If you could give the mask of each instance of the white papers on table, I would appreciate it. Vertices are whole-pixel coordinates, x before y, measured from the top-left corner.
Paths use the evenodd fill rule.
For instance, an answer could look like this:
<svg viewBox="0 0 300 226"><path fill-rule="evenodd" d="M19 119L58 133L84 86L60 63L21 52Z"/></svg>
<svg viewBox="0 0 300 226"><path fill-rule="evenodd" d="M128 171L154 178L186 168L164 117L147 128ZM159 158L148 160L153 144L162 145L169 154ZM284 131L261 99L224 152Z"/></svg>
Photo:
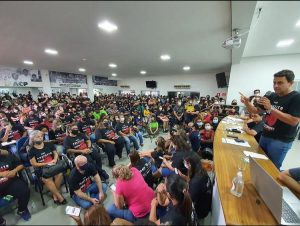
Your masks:
<svg viewBox="0 0 300 226"><path fill-rule="evenodd" d="M245 120L238 118L228 116L227 118L233 121L238 122L242 122Z"/></svg>
<svg viewBox="0 0 300 226"><path fill-rule="evenodd" d="M241 142L237 142L233 139L227 138L222 138L222 142L225 143L236 145L247 147L250 147L249 143L247 141ZM226 142L223 141L225 140Z"/></svg>
<svg viewBox="0 0 300 226"><path fill-rule="evenodd" d="M249 156L253 158L263 159L268 160L268 157L262 154L254 153L256 152L243 151L244 154L248 157Z"/></svg>
<svg viewBox="0 0 300 226"><path fill-rule="evenodd" d="M2 142L1 145L3 146L7 146L13 144L17 143L16 142L16 140L13 140L9 142Z"/></svg>

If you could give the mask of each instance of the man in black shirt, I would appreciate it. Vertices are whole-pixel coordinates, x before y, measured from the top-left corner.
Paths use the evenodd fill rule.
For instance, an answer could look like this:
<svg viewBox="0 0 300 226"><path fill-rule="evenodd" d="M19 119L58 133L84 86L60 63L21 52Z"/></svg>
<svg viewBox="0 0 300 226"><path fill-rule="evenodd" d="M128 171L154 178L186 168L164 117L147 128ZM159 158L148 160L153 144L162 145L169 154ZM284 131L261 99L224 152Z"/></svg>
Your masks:
<svg viewBox="0 0 300 226"><path fill-rule="evenodd" d="M273 93L267 97L263 97L257 102L262 107L256 107L251 104L249 99L243 95L241 97L241 102L244 103L250 113L258 113L264 111L267 113L264 119L265 122L263 132L260 141L260 145L267 155L273 162L278 169L280 169L281 165L297 134L297 129L300 119L300 94L292 89L295 77L293 72L289 70L284 70L274 74L273 86L275 93Z"/></svg>
<svg viewBox="0 0 300 226"><path fill-rule="evenodd" d="M31 217L27 207L29 201L30 195L30 191L26 183L17 176L17 173L24 168L20 161L17 159L15 155L9 154L4 150L0 149L0 197L2 198L5 196L10 195L17 199L18 199L18 213L24 220L28 221Z"/></svg>
<svg viewBox="0 0 300 226"><path fill-rule="evenodd" d="M106 195L105 194L107 189L107 185L101 182L100 177L96 169L93 164L88 163L88 161L86 157L82 155L78 155L74 160L75 166L72 170L69 177L70 192L71 196L77 205L81 206L82 208L87 209L91 207L92 205L100 203L104 201ZM94 182L91 180L94 179Z"/></svg>
<svg viewBox="0 0 300 226"><path fill-rule="evenodd" d="M41 123L41 119L35 115L33 111L30 111L28 115L28 117L24 122L24 126L33 129L38 125Z"/></svg>

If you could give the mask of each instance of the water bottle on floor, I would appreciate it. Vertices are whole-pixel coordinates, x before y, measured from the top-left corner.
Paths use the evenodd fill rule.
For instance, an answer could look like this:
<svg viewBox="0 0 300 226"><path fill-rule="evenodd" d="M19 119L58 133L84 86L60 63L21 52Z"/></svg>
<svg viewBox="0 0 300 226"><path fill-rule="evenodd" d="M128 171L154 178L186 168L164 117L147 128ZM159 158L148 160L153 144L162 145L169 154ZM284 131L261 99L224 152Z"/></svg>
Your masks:
<svg viewBox="0 0 300 226"><path fill-rule="evenodd" d="M237 176L232 180L232 184L231 193L237 197L241 197L243 192L244 186L243 175L241 171L238 171Z"/></svg>

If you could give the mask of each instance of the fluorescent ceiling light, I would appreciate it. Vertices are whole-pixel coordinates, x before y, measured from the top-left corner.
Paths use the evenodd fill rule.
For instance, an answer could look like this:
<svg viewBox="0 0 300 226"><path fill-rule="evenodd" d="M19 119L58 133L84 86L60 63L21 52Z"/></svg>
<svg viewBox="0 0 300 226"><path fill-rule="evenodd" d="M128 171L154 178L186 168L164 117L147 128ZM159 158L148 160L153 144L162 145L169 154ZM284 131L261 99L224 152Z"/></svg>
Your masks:
<svg viewBox="0 0 300 226"><path fill-rule="evenodd" d="M24 60L23 63L29 65L33 65L33 62L28 60Z"/></svg>
<svg viewBox="0 0 300 226"><path fill-rule="evenodd" d="M84 68L79 68L78 70L81 72L85 72L87 70Z"/></svg>
<svg viewBox="0 0 300 226"><path fill-rule="evenodd" d="M300 20L298 20L296 24L296 27L300 27Z"/></svg>
<svg viewBox="0 0 300 226"><path fill-rule="evenodd" d="M163 61L170 60L171 59L170 55L166 54L160 56L161 60L165 60Z"/></svg>
<svg viewBox="0 0 300 226"><path fill-rule="evenodd" d="M114 77L116 77L118 75L115 73L110 74Z"/></svg>
<svg viewBox="0 0 300 226"><path fill-rule="evenodd" d="M58 53L58 51L53 49L45 49L45 53L53 55L57 55Z"/></svg>
<svg viewBox="0 0 300 226"><path fill-rule="evenodd" d="M112 68L116 68L118 66L116 64L112 63L111 62L108 66Z"/></svg>
<svg viewBox="0 0 300 226"><path fill-rule="evenodd" d="M184 66L183 69L185 71L189 71L190 70L190 66Z"/></svg>
<svg viewBox="0 0 300 226"><path fill-rule="evenodd" d="M140 73L140 74L144 74L143 75L147 73L145 70L141 70Z"/></svg>
<svg viewBox="0 0 300 226"><path fill-rule="evenodd" d="M277 43L277 47L286 47L292 44L293 42L294 44L294 40L292 39L288 39L286 40L282 40Z"/></svg>
<svg viewBox="0 0 300 226"><path fill-rule="evenodd" d="M118 28L116 25L106 20L107 21L104 21L98 24L98 27L103 30L110 33L117 30Z"/></svg>
<svg viewBox="0 0 300 226"><path fill-rule="evenodd" d="M82 61L86 61L88 59L84 58L83 57Z"/></svg>

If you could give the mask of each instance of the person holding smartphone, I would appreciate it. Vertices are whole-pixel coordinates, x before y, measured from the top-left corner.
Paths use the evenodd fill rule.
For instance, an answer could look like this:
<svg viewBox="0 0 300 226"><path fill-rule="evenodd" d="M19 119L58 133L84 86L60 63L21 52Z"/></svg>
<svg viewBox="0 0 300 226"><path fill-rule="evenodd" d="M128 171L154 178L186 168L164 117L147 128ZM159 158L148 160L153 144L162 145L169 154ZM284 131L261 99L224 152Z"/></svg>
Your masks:
<svg viewBox="0 0 300 226"><path fill-rule="evenodd" d="M300 120L300 96L299 92L293 90L294 80L295 76L293 72L289 70L283 70L274 74L273 84L274 92L267 96L261 97L258 102L260 107L252 105L249 98L240 93L241 95L241 102L244 103L247 109L250 113L259 114L257 113L265 112L264 120L265 122L259 144L260 146L279 170L287 153L290 149L297 134L297 130Z"/></svg>

